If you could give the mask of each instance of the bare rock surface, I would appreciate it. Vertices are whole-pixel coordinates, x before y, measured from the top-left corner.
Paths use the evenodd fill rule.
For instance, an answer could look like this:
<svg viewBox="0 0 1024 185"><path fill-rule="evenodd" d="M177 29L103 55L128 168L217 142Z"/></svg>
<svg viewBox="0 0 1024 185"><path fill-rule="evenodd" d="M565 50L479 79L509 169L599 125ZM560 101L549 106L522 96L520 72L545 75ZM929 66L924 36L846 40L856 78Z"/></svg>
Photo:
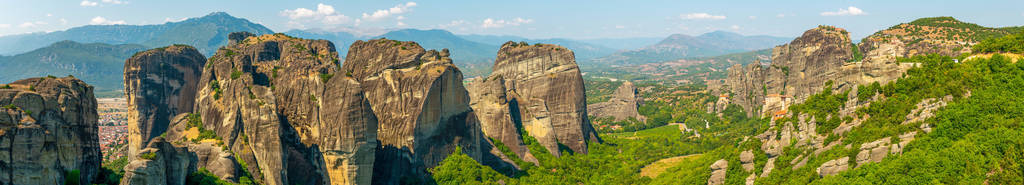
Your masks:
<svg viewBox="0 0 1024 185"><path fill-rule="evenodd" d="M728 169L728 163L725 159L720 159L712 164L710 167L711 171L711 175L708 180L708 185L715 185L724 184L726 176L726 173Z"/></svg>
<svg viewBox="0 0 1024 185"><path fill-rule="evenodd" d="M101 164L101 158L97 124L98 120L97 103L93 93L93 87L73 77L45 77L24 79L0 86L10 85L10 89L0 89L0 114L0 184L64 184L68 172L79 170L81 184L88 184L95 179Z"/></svg>
<svg viewBox="0 0 1024 185"><path fill-rule="evenodd" d="M406 177L417 178L425 177L427 169L435 166L453 152L457 146L469 156L479 161L487 150L482 146L485 141L476 116L470 106L470 97L464 86L462 73L452 62L447 51L425 50L418 43L383 39L353 42L341 71L359 82L378 120L377 135L380 145L377 150L373 181L377 183L393 184Z"/></svg>
<svg viewBox="0 0 1024 185"><path fill-rule="evenodd" d="M491 75L484 79L488 81L495 80L504 82L500 85L505 89L505 98L510 106L510 113L513 125L523 128L530 136L535 138L550 152L556 156L562 155L561 145L575 153L587 153L588 142L601 142L588 119L582 76L576 63L573 52L561 46L546 44L525 45L507 41L500 49ZM488 124L497 122L483 121Z"/></svg>
<svg viewBox="0 0 1024 185"><path fill-rule="evenodd" d="M134 159L125 166L125 173L120 185L140 185L155 184L184 185L187 176L196 170L195 166L190 164L190 154L188 148L176 146L166 141L162 137L158 137L151 140L149 144L137 153L137 156L131 157Z"/></svg>
<svg viewBox="0 0 1024 185"><path fill-rule="evenodd" d="M824 163L818 168L816 170L819 176L823 177L833 175L846 170L849 168L848 162L850 157L842 157L842 158L831 160Z"/></svg>
<svg viewBox="0 0 1024 185"><path fill-rule="evenodd" d="M204 67L194 109L196 113L201 116L203 129L212 131L223 140L223 144L241 160L248 164L248 170L258 182L266 184L367 184L371 181L376 141L376 119L357 80L339 73L338 56L333 44L328 41L300 39L281 34L255 36L250 34L232 34L232 44L219 49Z"/></svg>
<svg viewBox="0 0 1024 185"><path fill-rule="evenodd" d="M206 62L206 58L197 50L191 46L179 45L174 45L166 47L148 50L136 54L124 63L124 77L125 97L129 105L128 118L128 156L132 157L148 144L149 140L162 134L167 130L172 118L181 113L190 113L193 109L196 93L199 87L199 79L202 75L202 68Z"/></svg>
<svg viewBox="0 0 1024 185"><path fill-rule="evenodd" d="M587 113L596 117L613 117L615 121L621 121L630 118L634 118L642 122L646 122L646 117L639 114L638 110L639 106L643 104L643 101L637 88L633 83L627 81L617 88L608 101L589 105L587 107Z"/></svg>

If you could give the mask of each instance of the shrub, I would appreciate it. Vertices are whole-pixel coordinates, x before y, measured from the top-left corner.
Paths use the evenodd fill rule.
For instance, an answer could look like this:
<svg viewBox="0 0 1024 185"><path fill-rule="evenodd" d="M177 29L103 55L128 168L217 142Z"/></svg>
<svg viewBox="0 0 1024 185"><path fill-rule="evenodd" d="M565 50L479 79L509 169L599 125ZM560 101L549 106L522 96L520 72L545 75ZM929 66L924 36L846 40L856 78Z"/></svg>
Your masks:
<svg viewBox="0 0 1024 185"><path fill-rule="evenodd" d="M320 78L323 83L327 83L334 75L335 74L320 74Z"/></svg>
<svg viewBox="0 0 1024 185"><path fill-rule="evenodd" d="M148 153L143 153L139 155L140 158L150 160L155 160L157 156L158 155L154 152L150 152Z"/></svg>
<svg viewBox="0 0 1024 185"><path fill-rule="evenodd" d="M66 172L65 177L65 185L79 185L80 183L80 171L76 169L77 170L73 170Z"/></svg>
<svg viewBox="0 0 1024 185"><path fill-rule="evenodd" d="M239 78L242 74L242 72L236 69L237 70L234 70L231 74L231 79L233 80Z"/></svg>

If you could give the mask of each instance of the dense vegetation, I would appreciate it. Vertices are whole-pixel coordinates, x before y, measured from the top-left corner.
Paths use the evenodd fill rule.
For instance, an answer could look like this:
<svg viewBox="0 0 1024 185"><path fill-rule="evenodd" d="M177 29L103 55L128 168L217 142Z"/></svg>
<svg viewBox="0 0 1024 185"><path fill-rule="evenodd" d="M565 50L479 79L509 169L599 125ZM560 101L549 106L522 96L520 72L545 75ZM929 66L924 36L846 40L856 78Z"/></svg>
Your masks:
<svg viewBox="0 0 1024 185"><path fill-rule="evenodd" d="M1024 94L1024 65L1001 55L964 60L966 56L961 56L958 63L951 57L936 55L900 59L904 61L920 63L919 67L909 69L904 77L884 85L877 83L860 85L854 96L851 91L833 92L831 87L790 108L794 113L811 115L818 119L818 132L845 147L835 147L810 156L813 148L787 147L775 162L772 174L757 179L758 184L1018 184L1024 183ZM525 167L523 171L513 176L495 176L491 173L462 174L460 183L470 184L501 181L511 184L704 184L710 176L708 166L716 160L725 159L729 161L725 184L743 184L745 178L752 173L742 170L738 157L741 151L752 150L755 155L755 171L759 176L768 156L760 150L761 140L747 137L763 133L768 129L769 120L745 117L745 113L737 108L730 108L718 116L697 111L671 117L700 132L703 137L697 137L688 132L682 133L672 125L632 132L601 134L606 142L590 144L590 154L572 154L557 158L535 151L541 165ZM901 155L891 155L878 163L869 163L858 166L853 161L849 170L827 177L820 177L815 169L826 161L845 157L856 158L861 144L885 138L893 139L901 134L916 131L918 136L903 150ZM856 110L855 115L870 115L862 124L841 136L832 136L830 131L839 123L852 118L839 118L837 111L850 96L858 97L858 101L874 101L869 105ZM932 132L924 132L918 127L921 123L903 124L907 116L922 100L934 98L941 99L948 95L953 97L947 106L934 112L936 116L922 121L933 126ZM686 159L654 178L638 176L640 168L659 159L697 153L702 155ZM1020 44L1018 35L986 41L983 46L997 48L987 52L1007 52L1005 45ZM436 169L488 169L476 163L444 163ZM794 169L792 162L799 156L809 156L805 166ZM459 172L434 173L448 178ZM675 105L654 103L655 107L671 107ZM784 123L796 118L788 117L775 121ZM705 120L710 124L710 128L702 128Z"/></svg>
<svg viewBox="0 0 1024 185"><path fill-rule="evenodd" d="M1001 38L988 40L988 41L980 43L972 47L972 51L978 53L1006 52L1015 53L1024 53L1024 31L1016 34Z"/></svg>

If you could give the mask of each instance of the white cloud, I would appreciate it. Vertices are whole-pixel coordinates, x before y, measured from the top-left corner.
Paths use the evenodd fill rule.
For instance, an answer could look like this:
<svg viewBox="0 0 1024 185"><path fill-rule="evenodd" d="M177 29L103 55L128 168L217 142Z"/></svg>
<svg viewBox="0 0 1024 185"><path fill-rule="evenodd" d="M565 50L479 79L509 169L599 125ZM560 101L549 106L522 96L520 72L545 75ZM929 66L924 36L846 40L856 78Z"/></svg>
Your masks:
<svg viewBox="0 0 1024 185"><path fill-rule="evenodd" d="M23 28L27 28L39 26L43 25L47 25L48 23L40 21L36 21L34 22L25 22L19 25L18 27Z"/></svg>
<svg viewBox="0 0 1024 185"><path fill-rule="evenodd" d="M47 17L51 17L54 16L50 13L47 13L46 15Z"/></svg>
<svg viewBox="0 0 1024 185"><path fill-rule="evenodd" d="M396 26L402 27L400 26L406 26L406 24L400 21L396 23Z"/></svg>
<svg viewBox="0 0 1024 185"><path fill-rule="evenodd" d="M58 20L60 21L62 25L66 25L68 22L66 19L62 18Z"/></svg>
<svg viewBox="0 0 1024 185"><path fill-rule="evenodd" d="M740 28L741 27L737 25L734 25L730 26L730 29L735 30L739 30Z"/></svg>
<svg viewBox="0 0 1024 185"><path fill-rule="evenodd" d="M0 24L0 28L9 28L12 26L9 24Z"/></svg>
<svg viewBox="0 0 1024 185"><path fill-rule="evenodd" d="M186 20L188 18L182 17L184 18L174 19L173 19L169 17L168 17L166 18L165 18L164 22L178 22Z"/></svg>
<svg viewBox="0 0 1024 185"><path fill-rule="evenodd" d="M856 7L851 6L843 10L842 8L837 11L833 12L822 12L821 15L824 16L850 16L863 15L867 14L867 13L860 9Z"/></svg>
<svg viewBox="0 0 1024 185"><path fill-rule="evenodd" d="M623 29L626 27L622 25L616 25L615 28L618 29Z"/></svg>
<svg viewBox="0 0 1024 185"><path fill-rule="evenodd" d="M748 18L752 20L757 19L757 16L748 16Z"/></svg>
<svg viewBox="0 0 1024 185"><path fill-rule="evenodd" d="M781 18L787 17L786 16L786 14L780 13L781 14L777 14L776 17Z"/></svg>
<svg viewBox="0 0 1024 185"><path fill-rule="evenodd" d="M488 18L483 21L482 26L484 28L501 28L507 26L518 26L522 24L528 24L533 22L533 20L531 19L516 18L512 20L497 20L490 18Z"/></svg>
<svg viewBox="0 0 1024 185"><path fill-rule="evenodd" d="M726 19L726 16L722 15L713 15L706 13L689 13L691 14L686 14L678 16L682 19L693 20L717 20Z"/></svg>
<svg viewBox="0 0 1024 185"><path fill-rule="evenodd" d="M362 19L373 21L384 19L390 17L394 15L402 14L411 11L411 8L417 6L417 3L413 2L408 2L406 3L397 5L394 7L384 10L375 10L372 14L364 13L362 15Z"/></svg>
<svg viewBox="0 0 1024 185"><path fill-rule="evenodd" d="M90 1L86 0L82 0L84 1L81 1L79 5L82 6L90 7L97 6L100 4L97 2Z"/></svg>
<svg viewBox="0 0 1024 185"><path fill-rule="evenodd" d="M302 24L299 22L315 21L319 21L324 24L330 25L334 25L347 23L351 21L351 18L340 13L335 11L333 6L320 3L317 6L316 10L312 10L304 8L299 8L292 10L285 10L280 13L283 16L285 16L292 20L289 24L294 26Z"/></svg>
<svg viewBox="0 0 1024 185"><path fill-rule="evenodd" d="M101 5L101 3L106 4L112 4L116 5L121 4L127 4L127 2L126 1L116 0L100 0L99 2L86 0L82 0L79 5L82 6L89 7L93 7Z"/></svg>
<svg viewBox="0 0 1024 185"><path fill-rule="evenodd" d="M109 4L125 4L126 2L118 0L102 0L101 2Z"/></svg>
<svg viewBox="0 0 1024 185"><path fill-rule="evenodd" d="M119 20L115 21L113 20L109 20L103 17L99 16L98 16L91 19L90 24L97 25L112 25L121 24L125 24L127 23L123 20Z"/></svg>

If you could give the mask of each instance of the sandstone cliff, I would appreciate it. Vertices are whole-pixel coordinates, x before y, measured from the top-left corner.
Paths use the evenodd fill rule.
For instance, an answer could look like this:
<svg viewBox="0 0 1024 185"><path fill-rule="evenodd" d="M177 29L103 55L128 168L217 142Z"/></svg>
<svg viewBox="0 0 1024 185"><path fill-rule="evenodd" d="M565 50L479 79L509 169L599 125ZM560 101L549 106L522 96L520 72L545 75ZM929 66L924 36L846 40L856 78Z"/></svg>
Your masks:
<svg viewBox="0 0 1024 185"><path fill-rule="evenodd" d="M81 184L89 184L96 178L101 162L100 149L97 131L97 104L93 94L93 87L73 77L56 78L48 77L46 78L33 78L20 80L4 85L0 89L0 123L0 176L0 184L64 184L68 174L73 171L79 171Z"/></svg>
<svg viewBox="0 0 1024 185"><path fill-rule="evenodd" d="M342 69L345 74L359 81L378 120L377 135L380 145L377 152L374 175L374 183L396 184L403 178L417 179L426 175L426 169L435 166L453 152L458 145L462 151L478 161L482 159L484 142L478 120L469 105L470 98L462 83L463 77L461 72L452 62L448 51L425 50L416 42L406 42L384 39L376 39L368 41L358 41L352 44Z"/></svg>
<svg viewBox="0 0 1024 185"><path fill-rule="evenodd" d="M555 156L561 156L561 145L574 152L587 153L587 142L600 141L587 116L584 89L581 75L572 51L560 46L544 44L529 45L506 42L499 51L492 74L484 80L484 84L490 84L476 91L484 91L492 97L480 97L479 101L497 101L475 103L482 110L505 109L499 106L508 104L509 121L505 121L504 113L492 112L482 113L489 119L481 122L488 136L501 139L507 145L516 145L519 141L511 139L510 134L520 134L518 127L536 139Z"/></svg>
<svg viewBox="0 0 1024 185"><path fill-rule="evenodd" d="M639 114L638 110L639 106L643 104L643 101L636 86L635 86L630 82L626 81L619 87L616 90L608 101L589 105L587 107L587 113L596 117L614 117L616 121L621 121L630 118L635 118L643 123L647 118Z"/></svg>
<svg viewBox="0 0 1024 185"><path fill-rule="evenodd" d="M376 120L356 80L338 73L338 57L333 44L327 41L300 39L281 34L254 36L243 33L234 33L229 36L234 44L223 47L209 60L200 79L201 88L197 94L195 110L202 118L202 129L213 131L238 158L248 164L247 169L257 181L268 184L368 184L371 177L374 148L376 144Z"/></svg>
<svg viewBox="0 0 1024 185"><path fill-rule="evenodd" d="M136 54L125 62L124 69L125 96L129 106L128 117L128 126L129 130L128 141L128 156L131 157L138 153L153 138L164 133L169 126L172 117L180 113L192 113L199 80L206 60L194 47L181 45L174 45L141 52Z"/></svg>

